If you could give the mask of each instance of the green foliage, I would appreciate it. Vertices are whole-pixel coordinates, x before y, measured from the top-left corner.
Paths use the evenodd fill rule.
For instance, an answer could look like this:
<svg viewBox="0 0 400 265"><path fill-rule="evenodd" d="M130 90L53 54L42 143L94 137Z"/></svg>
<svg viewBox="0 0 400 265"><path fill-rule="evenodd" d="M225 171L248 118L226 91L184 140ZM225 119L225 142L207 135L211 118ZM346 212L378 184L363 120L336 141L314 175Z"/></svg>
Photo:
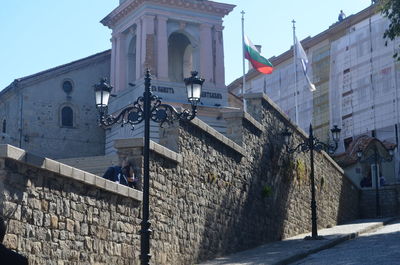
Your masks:
<svg viewBox="0 0 400 265"><path fill-rule="evenodd" d="M264 198L269 197L272 193L272 187L271 187L267 185L265 185L262 190L262 195Z"/></svg>
<svg viewBox="0 0 400 265"><path fill-rule="evenodd" d="M297 179L299 182L301 184L307 180L308 173L307 170L305 162L303 160L297 159L296 162L296 171Z"/></svg>
<svg viewBox="0 0 400 265"><path fill-rule="evenodd" d="M386 44L387 44L387 40L393 40L397 37L400 36L400 1L398 0L383 0L379 1L381 12L383 15L389 19L390 23L388 27L385 31L383 36L386 40ZM398 58L398 53L396 52L393 57Z"/></svg>

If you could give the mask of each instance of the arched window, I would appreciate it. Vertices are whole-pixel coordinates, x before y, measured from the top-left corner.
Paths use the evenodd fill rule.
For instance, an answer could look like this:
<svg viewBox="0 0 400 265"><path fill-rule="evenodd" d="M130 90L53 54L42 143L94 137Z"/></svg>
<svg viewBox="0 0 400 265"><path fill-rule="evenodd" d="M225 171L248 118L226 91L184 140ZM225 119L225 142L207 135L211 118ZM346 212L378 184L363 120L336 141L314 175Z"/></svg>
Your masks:
<svg viewBox="0 0 400 265"><path fill-rule="evenodd" d="M128 84L130 83L134 84L136 81L136 41L137 39L135 35L131 40L129 44L128 51L128 64L127 71Z"/></svg>
<svg viewBox="0 0 400 265"><path fill-rule="evenodd" d="M2 133L6 133L6 119L4 119L2 125Z"/></svg>
<svg viewBox="0 0 400 265"><path fill-rule="evenodd" d="M73 127L73 112L72 108L68 106L64 106L61 110L61 126L66 127Z"/></svg>
<svg viewBox="0 0 400 265"><path fill-rule="evenodd" d="M190 76L190 73L193 69L193 47L188 37L181 33L177 33L175 32L170 35L168 42L168 61L169 77L170 81L181 82L185 76Z"/></svg>

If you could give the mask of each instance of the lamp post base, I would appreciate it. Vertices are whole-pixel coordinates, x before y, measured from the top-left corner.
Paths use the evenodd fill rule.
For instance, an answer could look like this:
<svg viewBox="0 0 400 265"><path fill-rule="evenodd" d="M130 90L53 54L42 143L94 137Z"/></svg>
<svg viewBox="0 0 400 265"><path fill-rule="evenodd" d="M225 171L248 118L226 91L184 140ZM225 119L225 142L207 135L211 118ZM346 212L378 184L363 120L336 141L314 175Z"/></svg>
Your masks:
<svg viewBox="0 0 400 265"><path fill-rule="evenodd" d="M326 239L322 236L313 236L315 237L311 236L307 236L303 239L306 240L323 240Z"/></svg>

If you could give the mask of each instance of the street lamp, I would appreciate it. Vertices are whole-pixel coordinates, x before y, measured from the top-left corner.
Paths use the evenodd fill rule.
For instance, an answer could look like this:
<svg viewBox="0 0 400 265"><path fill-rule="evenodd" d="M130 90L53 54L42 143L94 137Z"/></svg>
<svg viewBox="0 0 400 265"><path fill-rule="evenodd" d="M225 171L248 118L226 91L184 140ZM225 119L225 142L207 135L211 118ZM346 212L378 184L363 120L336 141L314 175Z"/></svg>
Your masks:
<svg viewBox="0 0 400 265"><path fill-rule="evenodd" d="M311 237L308 236L304 239L320 239L323 237L319 237L317 231L317 213L316 209L317 207L315 197L315 190L314 167L314 150L319 152L322 150L326 151L330 154L333 154L336 150L338 146L338 142L340 138L340 131L342 130L335 125L331 130L334 145L324 143L319 141L313 134L313 129L310 123L309 132L309 137L303 142L299 144L294 148L290 148L290 140L292 133L286 128L282 134L284 138L284 142L286 146L288 153L303 152L310 151L310 163L311 171L310 175L311 183L311 208L312 218L311 216L312 224L312 233Z"/></svg>
<svg viewBox="0 0 400 265"><path fill-rule="evenodd" d="M108 83L107 85L107 80L106 78L102 78L99 84L97 84L94 86L95 90L96 108L101 112L99 113L103 113L106 111L108 104L109 98L111 94L112 86L111 87Z"/></svg>
<svg viewBox="0 0 400 265"><path fill-rule="evenodd" d="M99 122L101 127L109 127L117 123L124 125L129 123L134 129L134 125L138 124L144 121L144 147L143 154L144 158L143 195L143 201L141 229L141 253L140 257L142 265L148 265L151 258L150 249L150 238L151 232L149 218L149 170L150 120L159 123L161 127L165 122L169 124L176 120L189 121L195 118L197 111L197 104L200 99L202 87L204 79L198 77L198 73L195 71L191 72L191 77L184 79L186 87L189 102L191 103L191 110L185 110L178 112L173 106L166 104L162 104L160 98L150 92L151 82L150 72L147 68L145 75L145 89L143 95L138 98L132 105L125 108L116 116L107 114L108 100L112 87L106 83L106 79L102 79L99 84L95 85L96 101L96 106L100 114Z"/></svg>
<svg viewBox="0 0 400 265"><path fill-rule="evenodd" d="M379 183L378 168L378 164L380 164L383 162L388 162L392 161L394 152L394 149L390 148L388 151L389 155L388 157L384 157L380 155L378 151L376 146L374 144L373 153L367 157L363 159L362 160L363 155L363 151L359 148L357 151L357 157L359 162L362 163L371 164L373 163L375 168L374 173L375 173L375 177L376 205L376 217L380 217L381 215L380 199L379 190Z"/></svg>

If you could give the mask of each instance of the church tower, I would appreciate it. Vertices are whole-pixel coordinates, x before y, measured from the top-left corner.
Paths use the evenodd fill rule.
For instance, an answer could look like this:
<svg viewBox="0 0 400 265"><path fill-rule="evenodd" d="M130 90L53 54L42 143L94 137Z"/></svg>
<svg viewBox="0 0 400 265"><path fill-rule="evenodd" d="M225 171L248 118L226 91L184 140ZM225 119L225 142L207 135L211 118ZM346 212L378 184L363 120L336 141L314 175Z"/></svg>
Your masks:
<svg viewBox="0 0 400 265"><path fill-rule="evenodd" d="M231 12L235 5L226 4L203 0L120 0L120 5L100 22L112 29L111 84L114 88L113 93L118 96L110 102L109 111L114 114L143 94L144 86L144 73L146 68L150 68L152 76L152 92L161 97L163 102L183 104L187 104L187 97L183 79L190 76L191 71L196 70L205 80L201 102L201 106L227 106L227 89L225 83L222 18ZM120 133L119 138L126 138Z"/></svg>

